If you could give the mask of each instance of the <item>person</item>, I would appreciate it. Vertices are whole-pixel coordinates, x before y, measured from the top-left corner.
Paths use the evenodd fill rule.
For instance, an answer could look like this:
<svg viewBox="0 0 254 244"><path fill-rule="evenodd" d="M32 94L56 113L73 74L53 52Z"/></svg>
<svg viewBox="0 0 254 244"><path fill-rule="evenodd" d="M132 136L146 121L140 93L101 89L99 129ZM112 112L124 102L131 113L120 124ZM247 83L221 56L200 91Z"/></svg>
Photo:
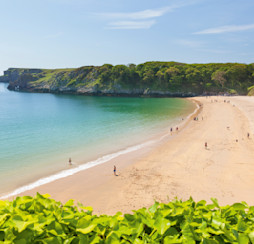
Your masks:
<svg viewBox="0 0 254 244"><path fill-rule="evenodd" d="M248 139L250 135L248 132L247 135Z"/></svg>
<svg viewBox="0 0 254 244"><path fill-rule="evenodd" d="M115 177L116 175L116 166L114 164L114 171L113 169L114 172Z"/></svg>
<svg viewBox="0 0 254 244"><path fill-rule="evenodd" d="M72 161L70 157L69 160L69 165L72 165Z"/></svg>
<svg viewBox="0 0 254 244"><path fill-rule="evenodd" d="M205 147L207 150L207 142L205 142Z"/></svg>

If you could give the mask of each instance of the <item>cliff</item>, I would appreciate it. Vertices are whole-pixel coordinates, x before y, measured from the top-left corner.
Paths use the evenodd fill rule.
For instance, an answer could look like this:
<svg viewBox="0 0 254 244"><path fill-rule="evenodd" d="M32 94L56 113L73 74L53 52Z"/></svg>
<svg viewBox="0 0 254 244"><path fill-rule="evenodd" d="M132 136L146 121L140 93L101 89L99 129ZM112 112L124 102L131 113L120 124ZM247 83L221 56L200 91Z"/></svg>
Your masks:
<svg viewBox="0 0 254 244"><path fill-rule="evenodd" d="M0 77L0 82L9 82L8 89L21 91L36 92L63 93L94 95L109 95L132 96L192 96L204 94L216 94L221 93L246 95L250 89L254 84L254 64L240 64L236 63L218 64L188 64L172 62L148 62L143 64L137 65L131 64L127 66L123 65L115 65L105 64L101 66L86 66L75 69L27 69L11 68L4 72L4 76Z"/></svg>

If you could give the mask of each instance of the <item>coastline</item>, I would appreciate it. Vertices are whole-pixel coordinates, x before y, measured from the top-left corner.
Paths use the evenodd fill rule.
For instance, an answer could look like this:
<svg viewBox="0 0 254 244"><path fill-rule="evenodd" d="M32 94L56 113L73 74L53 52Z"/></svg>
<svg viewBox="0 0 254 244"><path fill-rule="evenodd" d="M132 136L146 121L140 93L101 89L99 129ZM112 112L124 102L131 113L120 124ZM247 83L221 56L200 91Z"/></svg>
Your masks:
<svg viewBox="0 0 254 244"><path fill-rule="evenodd" d="M90 161L83 163L72 165L72 167L68 169L64 169L59 171L52 174L47 175L24 185L13 190L9 192L1 194L0 199L11 199L16 196L20 195L24 195L26 192L33 191L38 188L38 189L46 184L51 184L58 180L75 175L81 172L89 169L95 167L99 167L103 164L109 163L115 159L121 157L119 158L125 157L129 158L128 154L132 153L135 159L137 155L142 154L142 155L151 150L151 148L155 148L159 144L166 138L170 136L174 135L174 133L170 133L168 125L167 124L167 128L163 130L163 132L157 134L152 137L148 140L144 141L139 144L130 146L119 151L114 152L109 154L103 155L96 159L96 158ZM172 127L179 127L184 128L193 117L197 114L199 109L198 101L191 101L195 104L196 108L188 115L187 115L185 119L180 122L182 123L172 124ZM78 161L82 163L82 158L79 158ZM166 130L169 131L165 133ZM129 157L132 158L132 156Z"/></svg>
<svg viewBox="0 0 254 244"><path fill-rule="evenodd" d="M252 193L254 185L254 166L253 162L254 152L254 136L252 131L250 138L247 138L247 134L250 130L250 121L254 122L254 117L246 117L241 106L252 104L254 98L248 97L243 105L236 105L238 97L215 97L209 98L198 97L194 99L203 104L198 114L199 120L194 122L192 115L187 124L172 136L164 137L158 144L148 146L141 150L120 156L104 164L89 169L20 194L21 195L35 195L38 190L41 194L48 193L55 199L64 202L70 199L74 199L94 208L94 212L100 214L114 214L119 211L126 213L131 212L131 210L152 205L155 201L166 202L176 197L185 200L192 196L195 201L203 199L209 202L211 197L216 197L221 205L244 201L250 204L254 204L254 197ZM113 165L117 166L118 177L113 176ZM204 142L208 142L208 149L204 147ZM211 102L211 100L218 100L218 102ZM229 102L224 102L225 98Z"/></svg>
<svg viewBox="0 0 254 244"><path fill-rule="evenodd" d="M5 85L0 84L0 95L2 107L0 115L1 127L6 129L1 131L1 148L0 159L1 163L0 172L1 180L0 197L18 188L32 183L38 180L81 165L107 155L112 154L143 143L162 133L168 126L180 121L182 117L186 117L194 108L193 104L184 99L154 99L120 98L105 98L70 96L58 96L50 94L28 94L16 92L10 92ZM73 165L69 167L68 160L71 156Z"/></svg>

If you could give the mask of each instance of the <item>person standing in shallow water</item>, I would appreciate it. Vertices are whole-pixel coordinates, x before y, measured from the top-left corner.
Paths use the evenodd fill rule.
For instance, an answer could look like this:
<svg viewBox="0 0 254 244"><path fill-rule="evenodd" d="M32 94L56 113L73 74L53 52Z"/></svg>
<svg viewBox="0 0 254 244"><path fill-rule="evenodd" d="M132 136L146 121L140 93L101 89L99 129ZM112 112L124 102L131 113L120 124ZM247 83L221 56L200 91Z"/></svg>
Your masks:
<svg viewBox="0 0 254 244"><path fill-rule="evenodd" d="M70 157L69 160L69 165L72 165L72 162Z"/></svg>
<svg viewBox="0 0 254 244"><path fill-rule="evenodd" d="M115 176L117 176L116 173L116 166L114 164L114 170L113 171Z"/></svg>

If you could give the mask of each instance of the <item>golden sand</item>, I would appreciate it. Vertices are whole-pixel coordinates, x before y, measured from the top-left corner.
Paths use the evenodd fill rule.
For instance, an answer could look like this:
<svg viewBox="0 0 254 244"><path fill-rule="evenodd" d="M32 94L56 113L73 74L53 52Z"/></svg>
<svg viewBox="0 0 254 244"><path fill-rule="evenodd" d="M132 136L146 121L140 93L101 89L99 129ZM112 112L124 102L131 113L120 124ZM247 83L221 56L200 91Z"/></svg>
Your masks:
<svg viewBox="0 0 254 244"><path fill-rule="evenodd" d="M203 104L198 113L198 120L191 119L185 127L180 127L178 132L174 131L172 135L166 137L161 141L144 149L124 155L104 164L56 181L24 193L21 195L33 195L37 192L50 194L54 199L65 202L69 199L73 199L93 207L96 213L105 214L114 214L119 211L126 213L132 210L152 205L154 201L167 202L176 197L185 200L192 196L196 201L204 199L209 202L211 197L217 198L221 205L244 201L252 206L254 202L254 97L198 97L194 99ZM117 178L113 173L113 165L117 165ZM250 132L250 139L246 136ZM207 141L207 148L204 147Z"/></svg>

